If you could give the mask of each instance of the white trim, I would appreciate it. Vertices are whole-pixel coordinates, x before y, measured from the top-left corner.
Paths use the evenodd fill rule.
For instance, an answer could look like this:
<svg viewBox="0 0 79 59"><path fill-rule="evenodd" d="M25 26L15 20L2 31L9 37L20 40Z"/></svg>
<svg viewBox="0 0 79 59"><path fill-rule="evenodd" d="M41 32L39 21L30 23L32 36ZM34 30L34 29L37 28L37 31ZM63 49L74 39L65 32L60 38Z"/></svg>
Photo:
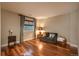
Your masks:
<svg viewBox="0 0 79 59"><path fill-rule="evenodd" d="M5 47L9 45L7 44L2 44L1 47ZM20 43L20 41L15 42L18 43ZM22 40L25 41L29 41L27 40ZM10 44L13 45L13 43ZM33 39L28 39L31 40Z"/></svg>
<svg viewBox="0 0 79 59"><path fill-rule="evenodd" d="M78 45L68 42L66 43L70 45L70 46L78 48Z"/></svg>
<svg viewBox="0 0 79 59"><path fill-rule="evenodd" d="M26 39L22 40L25 41L29 41ZM28 39L31 40L33 39Z"/></svg>
<svg viewBox="0 0 79 59"><path fill-rule="evenodd" d="M2 44L1 47L5 47L9 45L7 44ZM21 43L18 41L16 41L16 43ZM10 44L13 45L13 43Z"/></svg>

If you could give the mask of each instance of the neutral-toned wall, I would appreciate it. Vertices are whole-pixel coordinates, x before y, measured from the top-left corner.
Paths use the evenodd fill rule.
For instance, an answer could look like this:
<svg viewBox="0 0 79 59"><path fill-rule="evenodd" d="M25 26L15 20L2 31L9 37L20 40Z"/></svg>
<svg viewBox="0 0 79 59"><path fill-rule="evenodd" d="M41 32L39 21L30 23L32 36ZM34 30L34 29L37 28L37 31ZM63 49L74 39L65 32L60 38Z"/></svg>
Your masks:
<svg viewBox="0 0 79 59"><path fill-rule="evenodd" d="M2 23L1 27L2 26L1 28L2 30L1 35L2 33L2 38L1 42L2 46L6 46L8 42L9 31L10 29L13 30L13 35L16 35L17 42L21 41L20 40L20 18L18 14L17 13L13 13L13 12L2 9L1 13ZM33 31L28 32L30 31L23 31L24 35L23 33L23 39L24 37L23 41L26 41L34 38L33 32L34 33ZM27 36L27 34L28 34L28 35Z"/></svg>
<svg viewBox="0 0 79 59"><path fill-rule="evenodd" d="M0 5L0 51L1 53L1 3ZM1 55L2 54L0 54L0 55Z"/></svg>
<svg viewBox="0 0 79 59"><path fill-rule="evenodd" d="M77 33L78 45L78 57L79 55L79 11L78 9L77 18Z"/></svg>
<svg viewBox="0 0 79 59"><path fill-rule="evenodd" d="M38 26L39 24L39 23L44 25L41 26L44 26L44 30L48 32L55 32L62 36L65 36L67 38L67 42L72 44L76 46L78 45L77 34L76 35L77 31L76 32L77 28L76 25L77 17L77 13L79 12L76 11L69 13L57 16L53 17L50 17L46 19L37 20L38 25L37 23ZM43 21L42 22L42 20L43 20Z"/></svg>
<svg viewBox="0 0 79 59"><path fill-rule="evenodd" d="M15 35L18 43L20 39L20 18L18 14L8 11L2 9L1 12L1 20L2 18L1 25L1 31L2 29L1 33L2 37L1 38L1 42L2 46L5 46L8 42L9 30L13 30L13 35Z"/></svg>
<svg viewBox="0 0 79 59"><path fill-rule="evenodd" d="M70 23L71 21L70 26L70 41L72 44L76 44L78 47L78 39L77 32L78 34L77 29L78 31L77 27L77 23L78 17L77 19L78 15L78 10L77 10L74 12L70 13L70 21L71 19Z"/></svg>

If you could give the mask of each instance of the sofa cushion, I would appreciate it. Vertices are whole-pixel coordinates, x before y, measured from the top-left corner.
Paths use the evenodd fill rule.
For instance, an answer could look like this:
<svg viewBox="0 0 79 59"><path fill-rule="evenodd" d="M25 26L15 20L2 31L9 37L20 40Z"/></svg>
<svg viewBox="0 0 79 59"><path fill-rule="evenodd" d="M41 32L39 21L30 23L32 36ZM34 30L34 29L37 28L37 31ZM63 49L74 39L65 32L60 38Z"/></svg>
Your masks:
<svg viewBox="0 0 79 59"><path fill-rule="evenodd" d="M54 38L55 34L51 33L49 35L50 38Z"/></svg>
<svg viewBox="0 0 79 59"><path fill-rule="evenodd" d="M57 38L57 41L63 42L65 39L65 38L60 36L60 37Z"/></svg>

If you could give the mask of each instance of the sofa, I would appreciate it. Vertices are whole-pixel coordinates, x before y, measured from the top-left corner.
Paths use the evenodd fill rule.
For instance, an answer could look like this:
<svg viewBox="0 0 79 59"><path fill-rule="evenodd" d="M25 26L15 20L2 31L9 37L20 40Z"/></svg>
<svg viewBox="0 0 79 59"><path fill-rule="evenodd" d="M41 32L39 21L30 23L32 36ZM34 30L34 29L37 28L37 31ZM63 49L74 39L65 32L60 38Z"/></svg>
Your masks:
<svg viewBox="0 0 79 59"><path fill-rule="evenodd" d="M57 42L58 33L55 33L47 32L41 37L41 41L48 42L48 43L52 43L56 44Z"/></svg>
<svg viewBox="0 0 79 59"><path fill-rule="evenodd" d="M60 36L59 37L58 33L47 32L41 37L41 41L42 41L55 44L60 46L65 47L67 46L67 41L66 37Z"/></svg>

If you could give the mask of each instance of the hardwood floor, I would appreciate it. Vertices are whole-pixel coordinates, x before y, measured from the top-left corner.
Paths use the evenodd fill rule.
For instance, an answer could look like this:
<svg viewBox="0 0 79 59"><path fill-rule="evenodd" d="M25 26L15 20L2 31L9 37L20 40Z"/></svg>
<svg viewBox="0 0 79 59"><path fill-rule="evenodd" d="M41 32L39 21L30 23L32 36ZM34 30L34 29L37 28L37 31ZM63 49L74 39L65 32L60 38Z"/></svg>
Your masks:
<svg viewBox="0 0 79 59"><path fill-rule="evenodd" d="M42 42L38 40L30 40L28 41L21 43L23 44L18 44L15 46L9 47L11 48L6 47L2 48L1 55L4 56L72 56L77 55L77 50L72 47L64 48L53 44Z"/></svg>

